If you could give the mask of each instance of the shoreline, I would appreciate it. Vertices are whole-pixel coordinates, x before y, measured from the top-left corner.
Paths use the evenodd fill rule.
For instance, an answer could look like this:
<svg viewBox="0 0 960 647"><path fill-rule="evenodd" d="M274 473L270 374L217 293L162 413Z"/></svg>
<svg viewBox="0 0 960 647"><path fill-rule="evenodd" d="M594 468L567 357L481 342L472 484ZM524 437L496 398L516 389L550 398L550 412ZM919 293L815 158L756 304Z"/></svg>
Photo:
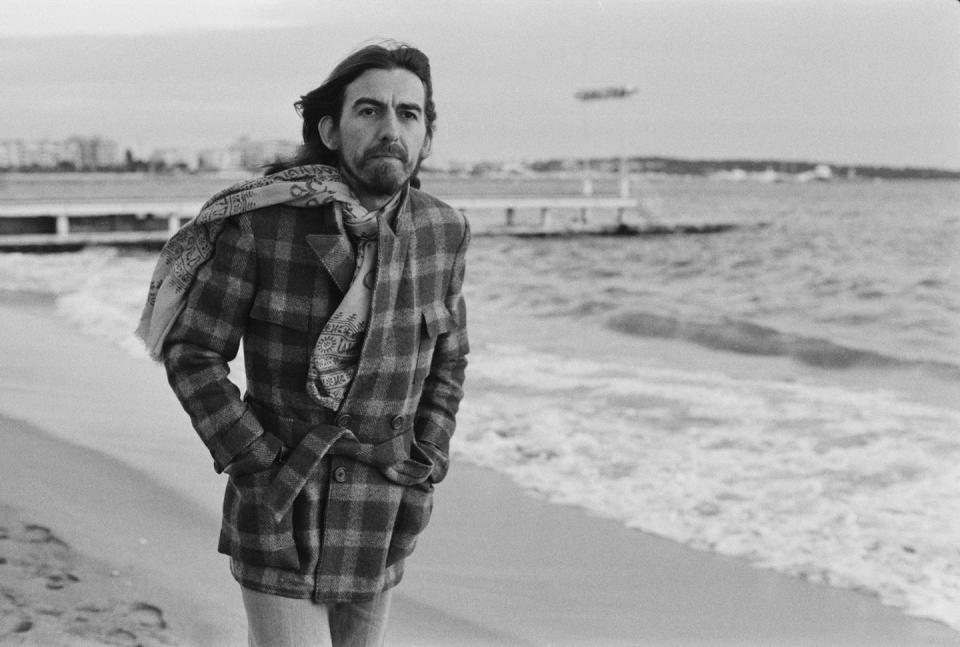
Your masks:
<svg viewBox="0 0 960 647"><path fill-rule="evenodd" d="M408 646L633 645L782 645L892 646L960 645L960 635L937 622L908 618L870 596L811 583L749 566L741 560L700 551L623 527L582 511L521 495L518 486L492 471L460 463L437 491L437 509L396 594L387 644ZM215 532L217 519L117 460L55 438L23 422L0 416L0 428L17 453L0 457L4 480L0 493L0 523L10 536L14 518L23 527L49 529L57 549L72 555L44 559L25 577L11 578L8 564L0 565L0 582L21 600L17 618L33 623L47 645L72 645L78 616L98 614L96 626L85 624L87 635L112 640L132 634L141 645L240 645L246 640L239 593L207 535ZM59 572L77 576L64 581L66 593L42 590L37 580ZM56 476L38 483L32 476L40 466L48 466L53 455L57 462ZM513 531L491 522L501 517L509 509ZM102 507L106 487L124 494ZM64 622L55 625L58 609Z"/></svg>
<svg viewBox="0 0 960 647"><path fill-rule="evenodd" d="M437 508L399 588L388 638L390 645L609 645L642 643L661 645L960 645L960 634L937 622L910 618L864 594L812 584L750 566L744 561L695 550L604 520L581 509L549 504L525 494L505 476L457 460L447 481L437 487ZM9 443L0 461L0 503L19 510L25 523L42 524L88 559L103 561L130 575L129 603L140 602L160 607L173 635L212 647L212 635L242 645L244 629L239 593L215 547L222 482L212 471L205 451L166 385L162 370L126 356L122 351L71 328L46 302L0 298L0 353L5 359L0 371L0 424Z"/></svg>
<svg viewBox="0 0 960 647"><path fill-rule="evenodd" d="M230 576L205 552L204 529L215 528L216 518L140 472L100 452L57 439L31 424L0 415L0 425L8 450L0 459L0 510L6 510L5 521L15 526L47 529L60 554L34 556L32 567L20 573L11 568L0 572L3 589L16 591L24 600L18 614L43 630L43 619L49 625L59 620L62 643L55 642L54 628L47 626L39 645L71 645L77 630L88 631L90 641L119 639L121 644L231 645L244 638L243 634L224 633L231 623L242 623L239 591L231 591L236 600L222 594ZM29 593L38 578L69 563L79 575L62 581L64 591ZM92 609L100 609L97 627L76 618L93 615ZM51 607L61 612L54 615L43 610Z"/></svg>

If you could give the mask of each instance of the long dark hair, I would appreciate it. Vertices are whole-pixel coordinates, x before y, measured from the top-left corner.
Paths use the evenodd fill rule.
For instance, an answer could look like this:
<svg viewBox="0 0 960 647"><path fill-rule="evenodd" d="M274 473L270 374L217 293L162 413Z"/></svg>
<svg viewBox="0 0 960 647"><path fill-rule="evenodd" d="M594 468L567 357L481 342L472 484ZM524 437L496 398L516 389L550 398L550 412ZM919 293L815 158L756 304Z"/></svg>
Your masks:
<svg viewBox="0 0 960 647"><path fill-rule="evenodd" d="M277 161L267 167L267 174L304 164L317 164L338 165L337 153L327 148L321 140L318 125L323 116L330 116L339 122L347 86L369 69L404 69L416 75L423 84L425 92L424 112L427 136L432 138L437 115L433 99L432 79L429 59L422 51L404 43L389 41L384 43L367 45L353 52L340 62L321 85L301 97L294 105L302 119L302 133L303 143L296 155L289 159ZM418 187L419 181L413 177L410 184Z"/></svg>

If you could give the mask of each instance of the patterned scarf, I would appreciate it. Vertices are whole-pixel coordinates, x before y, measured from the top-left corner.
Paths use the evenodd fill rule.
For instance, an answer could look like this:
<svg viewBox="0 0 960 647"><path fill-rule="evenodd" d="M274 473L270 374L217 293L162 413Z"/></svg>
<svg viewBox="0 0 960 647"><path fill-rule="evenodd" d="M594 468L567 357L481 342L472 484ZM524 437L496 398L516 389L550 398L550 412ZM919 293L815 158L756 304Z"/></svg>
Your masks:
<svg viewBox="0 0 960 647"><path fill-rule="evenodd" d="M227 218L270 205L285 204L301 207L318 206L332 202L344 225L356 242L357 262L354 277L344 299L321 333L312 356L307 389L318 402L333 409L338 408L355 373L362 338L367 326L377 253L377 217L381 211L369 212L361 206L335 168L322 165L306 165L243 182L218 193L205 203L198 214L171 237L162 250L151 280L148 296L136 333L145 343L152 358L160 362L164 340L185 306L187 293L201 266L213 256L216 241Z"/></svg>
<svg viewBox="0 0 960 647"><path fill-rule="evenodd" d="M362 220L354 223L344 220L345 227L355 246L356 254L355 271L349 287L337 309L325 325L316 343L308 371L307 390L313 399L322 405L334 410L338 409L357 370L363 339L369 320L372 292L375 281L378 251L378 217L394 208L398 202L399 194L385 205Z"/></svg>

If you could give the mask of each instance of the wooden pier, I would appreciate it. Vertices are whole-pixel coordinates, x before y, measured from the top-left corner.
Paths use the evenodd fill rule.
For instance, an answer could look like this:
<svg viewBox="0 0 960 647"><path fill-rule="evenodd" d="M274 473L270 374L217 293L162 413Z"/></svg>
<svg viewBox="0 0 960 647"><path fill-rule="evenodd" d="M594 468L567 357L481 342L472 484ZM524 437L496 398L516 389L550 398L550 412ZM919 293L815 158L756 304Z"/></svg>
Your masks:
<svg viewBox="0 0 960 647"><path fill-rule="evenodd" d="M199 211L203 201L179 200L74 200L60 202L46 201L0 202L0 251L52 251L76 249L92 245L108 245L158 247ZM643 221L639 216L639 200L629 196L572 195L551 197L514 197L492 198L452 197L444 201L469 216L475 235L553 236L578 235L634 235L676 233L707 233L729 229L734 225L665 225Z"/></svg>
<svg viewBox="0 0 960 647"><path fill-rule="evenodd" d="M165 200L72 200L63 202L41 201L0 203L0 250L77 248L89 245L132 245L153 246L162 244L183 224L199 212L203 201ZM637 212L638 200L629 197L572 196L535 198L451 198L446 202L470 217L477 216L476 234L544 235L570 233L603 233L623 227L627 214ZM597 213L614 214L613 218L595 219ZM537 215L531 220L531 212Z"/></svg>
<svg viewBox="0 0 960 647"><path fill-rule="evenodd" d="M94 201L72 200L68 202L0 202L0 250L40 250L75 249L90 245L162 245L182 224L199 210L201 203L185 201Z"/></svg>

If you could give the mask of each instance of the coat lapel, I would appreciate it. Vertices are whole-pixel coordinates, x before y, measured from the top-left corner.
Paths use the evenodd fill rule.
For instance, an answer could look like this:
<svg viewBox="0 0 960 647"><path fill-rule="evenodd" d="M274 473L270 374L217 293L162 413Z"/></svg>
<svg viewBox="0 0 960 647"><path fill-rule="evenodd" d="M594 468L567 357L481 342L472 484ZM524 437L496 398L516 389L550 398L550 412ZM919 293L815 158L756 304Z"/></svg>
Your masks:
<svg viewBox="0 0 960 647"><path fill-rule="evenodd" d="M355 268L355 253L352 246L346 236L342 234L311 234L306 236L307 242L333 281L342 293L347 293Z"/></svg>
<svg viewBox="0 0 960 647"><path fill-rule="evenodd" d="M378 250L378 276L372 304L374 317L385 317L388 321L392 319L401 278L407 261L408 249L413 227L411 218L408 195L405 195L396 216L395 233L388 223L381 219L379 223Z"/></svg>

